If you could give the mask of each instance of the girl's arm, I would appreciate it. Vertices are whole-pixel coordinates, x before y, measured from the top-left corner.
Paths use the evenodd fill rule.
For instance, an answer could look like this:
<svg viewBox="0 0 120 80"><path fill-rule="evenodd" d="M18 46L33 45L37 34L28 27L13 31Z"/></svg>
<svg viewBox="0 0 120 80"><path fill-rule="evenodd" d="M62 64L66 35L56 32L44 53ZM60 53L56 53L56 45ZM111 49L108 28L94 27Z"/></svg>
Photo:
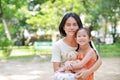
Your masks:
<svg viewBox="0 0 120 80"><path fill-rule="evenodd" d="M91 50L87 53L86 53L85 57L83 58L84 59L79 62L80 63L72 64L71 63L72 69L79 69L83 67L93 56L95 54L97 54L92 50Z"/></svg>
<svg viewBox="0 0 120 80"><path fill-rule="evenodd" d="M80 71L76 73L76 77L77 79L81 78L84 79L89 75L94 72L101 66L102 62L102 61L99 55L98 54L98 58L94 65L90 68L89 69L85 69L82 71Z"/></svg>
<svg viewBox="0 0 120 80"><path fill-rule="evenodd" d="M82 71L77 72L76 74L76 78L80 79L79 78L85 79L88 75L89 75L94 72L101 66L102 62L102 61L96 48L92 40L91 43L91 44L95 51L96 51L98 58L94 65L90 68L89 69L85 69Z"/></svg>
<svg viewBox="0 0 120 80"><path fill-rule="evenodd" d="M89 74L90 74L94 72L101 66L102 62L102 61L99 55L98 54L98 59L94 65L89 69L88 70Z"/></svg>

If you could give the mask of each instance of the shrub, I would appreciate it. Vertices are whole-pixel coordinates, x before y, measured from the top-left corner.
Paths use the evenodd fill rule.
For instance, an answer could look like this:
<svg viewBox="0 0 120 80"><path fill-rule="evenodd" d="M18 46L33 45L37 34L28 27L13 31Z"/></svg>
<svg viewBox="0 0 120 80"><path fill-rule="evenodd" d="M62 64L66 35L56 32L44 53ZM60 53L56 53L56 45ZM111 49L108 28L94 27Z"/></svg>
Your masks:
<svg viewBox="0 0 120 80"><path fill-rule="evenodd" d="M0 39L0 49L3 50L3 53L5 56L9 56L11 52L13 43L13 41L9 40L5 37L4 37Z"/></svg>

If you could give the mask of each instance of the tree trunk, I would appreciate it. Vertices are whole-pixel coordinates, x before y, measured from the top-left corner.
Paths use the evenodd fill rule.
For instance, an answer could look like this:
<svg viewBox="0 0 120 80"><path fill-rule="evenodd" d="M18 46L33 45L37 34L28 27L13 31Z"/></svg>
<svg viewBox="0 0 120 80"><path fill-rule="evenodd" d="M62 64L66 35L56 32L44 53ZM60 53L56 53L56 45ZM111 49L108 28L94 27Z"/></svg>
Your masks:
<svg viewBox="0 0 120 80"><path fill-rule="evenodd" d="M8 28L5 20L2 16L2 21L4 28L6 36L9 40L11 40L11 36L8 30Z"/></svg>
<svg viewBox="0 0 120 80"><path fill-rule="evenodd" d="M1 0L0 1L0 17L2 20L2 21L4 28L6 36L9 40L11 40L11 36L8 30L8 28L5 20L3 16L2 4Z"/></svg>
<svg viewBox="0 0 120 80"><path fill-rule="evenodd" d="M112 30L113 42L114 44L116 41L116 36L115 38L116 32L116 24L114 24L114 27L113 25Z"/></svg>

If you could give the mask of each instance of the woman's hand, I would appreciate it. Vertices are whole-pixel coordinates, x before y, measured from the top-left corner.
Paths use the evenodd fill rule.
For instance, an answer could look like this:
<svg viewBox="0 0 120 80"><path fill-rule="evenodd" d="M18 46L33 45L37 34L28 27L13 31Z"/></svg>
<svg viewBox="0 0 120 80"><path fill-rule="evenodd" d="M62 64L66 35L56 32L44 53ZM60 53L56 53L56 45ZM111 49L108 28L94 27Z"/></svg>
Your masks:
<svg viewBox="0 0 120 80"><path fill-rule="evenodd" d="M64 69L68 70L72 70L71 61L69 61L65 62L65 64L66 68Z"/></svg>
<svg viewBox="0 0 120 80"><path fill-rule="evenodd" d="M75 76L78 80L79 79L85 80L88 75L90 74L89 70L85 69L83 69L79 71L75 74Z"/></svg>
<svg viewBox="0 0 120 80"><path fill-rule="evenodd" d="M65 67L62 67L60 68L55 72L64 72L65 71Z"/></svg>

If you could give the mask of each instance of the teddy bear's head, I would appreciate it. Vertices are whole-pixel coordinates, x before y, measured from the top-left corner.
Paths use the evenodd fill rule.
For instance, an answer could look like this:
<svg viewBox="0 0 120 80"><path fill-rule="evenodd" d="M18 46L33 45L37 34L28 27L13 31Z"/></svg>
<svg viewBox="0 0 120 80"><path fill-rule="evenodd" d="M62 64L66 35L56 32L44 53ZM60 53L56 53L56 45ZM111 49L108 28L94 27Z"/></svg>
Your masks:
<svg viewBox="0 0 120 80"><path fill-rule="evenodd" d="M76 60L77 58L77 52L76 51L72 51L68 53L67 54L67 59L71 61L72 60Z"/></svg>

